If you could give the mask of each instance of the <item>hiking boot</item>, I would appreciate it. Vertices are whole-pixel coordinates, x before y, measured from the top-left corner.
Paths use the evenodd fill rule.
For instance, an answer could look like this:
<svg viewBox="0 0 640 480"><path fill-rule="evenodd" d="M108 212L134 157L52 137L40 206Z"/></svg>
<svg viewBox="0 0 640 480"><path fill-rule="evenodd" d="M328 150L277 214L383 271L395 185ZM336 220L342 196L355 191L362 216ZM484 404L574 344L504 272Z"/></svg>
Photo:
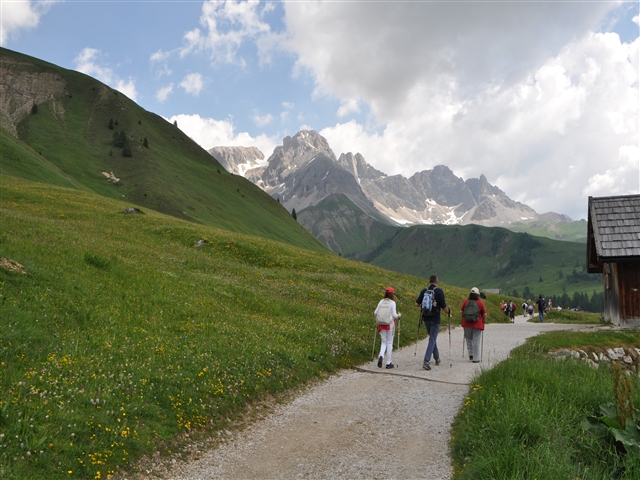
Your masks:
<svg viewBox="0 0 640 480"><path fill-rule="evenodd" d="M479 363L479 361L477 360L473 361L471 362L473 363Z"/></svg>
<svg viewBox="0 0 640 480"><path fill-rule="evenodd" d="M431 370L431 367L429 362L423 362L423 369L427 370Z"/></svg>
<svg viewBox="0 0 640 480"><path fill-rule="evenodd" d="M469 356L469 360L472 361L473 361L473 356Z"/></svg>
<svg viewBox="0 0 640 480"><path fill-rule="evenodd" d="M440 359L436 359L435 361L435 365L438 366L440 365L441 361Z"/></svg>
<svg viewBox="0 0 640 480"><path fill-rule="evenodd" d="M393 369L395 367L393 363L388 363L390 364L387 364L385 368L388 369Z"/></svg>
<svg viewBox="0 0 640 480"><path fill-rule="evenodd" d="M383 360L383 356L381 356L378 358L377 367L380 368L382 367Z"/></svg>

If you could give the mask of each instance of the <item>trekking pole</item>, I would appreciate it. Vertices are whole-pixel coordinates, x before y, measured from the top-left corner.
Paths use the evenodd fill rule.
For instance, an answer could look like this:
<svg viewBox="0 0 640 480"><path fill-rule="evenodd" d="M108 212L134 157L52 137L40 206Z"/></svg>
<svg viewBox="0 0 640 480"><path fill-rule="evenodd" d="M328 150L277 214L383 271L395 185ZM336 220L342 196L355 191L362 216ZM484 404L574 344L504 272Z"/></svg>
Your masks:
<svg viewBox="0 0 640 480"><path fill-rule="evenodd" d="M377 329L377 324L375 328L374 326L373 346L372 347L372 362L374 359L374 355L376 339Z"/></svg>
<svg viewBox="0 0 640 480"><path fill-rule="evenodd" d="M462 357L463 359L465 355L464 355L465 339L464 335L463 335L462 352Z"/></svg>
<svg viewBox="0 0 640 480"><path fill-rule="evenodd" d="M417 352L417 346L419 335L419 333L420 327L422 323L422 315L420 311L419 317L418 328L416 338L416 342L415 346L414 357L416 356Z"/></svg>
<svg viewBox="0 0 640 480"><path fill-rule="evenodd" d="M397 350L401 349L400 348L400 318L401 314L399 314L397 320Z"/></svg>
<svg viewBox="0 0 640 480"><path fill-rule="evenodd" d="M450 309L449 307L448 317L448 321L449 339L449 344L450 368L452 368L452 354L451 333L450 320L451 316Z"/></svg>
<svg viewBox="0 0 640 480"><path fill-rule="evenodd" d="M481 336L481 363L483 360L483 345L484 335L484 331L482 331Z"/></svg>

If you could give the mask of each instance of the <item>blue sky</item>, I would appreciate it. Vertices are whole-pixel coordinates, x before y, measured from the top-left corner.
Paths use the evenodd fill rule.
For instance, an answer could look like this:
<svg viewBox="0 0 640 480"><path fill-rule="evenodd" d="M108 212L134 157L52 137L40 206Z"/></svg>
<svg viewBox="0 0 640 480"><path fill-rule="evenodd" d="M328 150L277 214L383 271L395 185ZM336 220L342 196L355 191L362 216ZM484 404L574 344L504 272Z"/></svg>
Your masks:
<svg viewBox="0 0 640 480"><path fill-rule="evenodd" d="M335 153L360 152L370 164L388 174L410 175L443 163L464 179L484 174L514 199L528 204L539 212L553 211L584 219L588 197L640 192L639 101L638 72L639 54L638 2L487 2L397 2L385 1L341 2L308 1L286 2L207 1L2 1L2 46L69 68L83 71L130 96L145 108L174 121L205 148L230 145L257 146L268 157L285 136L310 128L326 136Z"/></svg>

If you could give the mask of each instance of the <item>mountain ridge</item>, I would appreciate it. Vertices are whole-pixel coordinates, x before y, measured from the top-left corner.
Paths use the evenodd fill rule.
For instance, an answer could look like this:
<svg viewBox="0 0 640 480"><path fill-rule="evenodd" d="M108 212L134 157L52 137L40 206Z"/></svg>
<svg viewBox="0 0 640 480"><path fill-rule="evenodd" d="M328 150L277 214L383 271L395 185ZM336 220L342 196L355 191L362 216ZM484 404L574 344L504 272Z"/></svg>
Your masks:
<svg viewBox="0 0 640 480"><path fill-rule="evenodd" d="M261 166L257 163L254 155L244 155L240 162L238 153L242 147L227 147L223 150L211 149L222 163L228 162L243 165L241 169L234 166L236 172L245 171L244 176L281 202L289 210L294 209L298 212L316 205L329 195L336 193L343 193L367 213L392 225L440 224L477 224L487 226L507 226L514 223L534 221L539 219L553 223L572 221L568 216L551 212L539 214L530 207L511 199L498 187L490 184L484 174L477 178L462 179L456 176L446 165L438 165L429 170L417 172L408 178L401 175L387 175L369 164L360 153L343 153L337 157L324 137L312 130L302 130L292 137L288 135ZM309 171L307 165L322 156L327 173L336 166L355 180L355 184L342 180L332 187L327 187L324 177L307 177ZM336 180L335 170L330 176Z"/></svg>

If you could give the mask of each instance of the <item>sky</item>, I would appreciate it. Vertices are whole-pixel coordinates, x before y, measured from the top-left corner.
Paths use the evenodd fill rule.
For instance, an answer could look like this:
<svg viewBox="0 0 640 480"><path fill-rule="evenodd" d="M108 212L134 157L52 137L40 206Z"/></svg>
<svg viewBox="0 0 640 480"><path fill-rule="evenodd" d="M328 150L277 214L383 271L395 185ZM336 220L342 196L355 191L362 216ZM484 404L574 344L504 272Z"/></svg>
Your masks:
<svg viewBox="0 0 640 480"><path fill-rule="evenodd" d="M1 0L1 46L90 75L117 89L147 109L173 122L207 150L215 146L257 146L268 158L284 137L311 128L326 137L335 154L360 152L369 164L389 175L407 176L445 164L460 178L476 178L483 174L513 199L525 203L540 213L552 211L586 219L588 196L640 194L639 1L489 1L477 0L313 1L97 1L71 0L21 1Z"/></svg>

